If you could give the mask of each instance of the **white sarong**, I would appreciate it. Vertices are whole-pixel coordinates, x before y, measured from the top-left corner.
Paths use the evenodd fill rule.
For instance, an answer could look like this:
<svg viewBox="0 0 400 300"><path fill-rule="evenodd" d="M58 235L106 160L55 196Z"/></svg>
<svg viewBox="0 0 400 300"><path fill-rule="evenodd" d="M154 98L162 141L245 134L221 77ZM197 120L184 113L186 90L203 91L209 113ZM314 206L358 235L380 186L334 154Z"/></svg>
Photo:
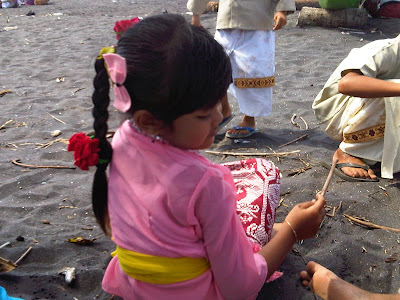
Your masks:
<svg viewBox="0 0 400 300"><path fill-rule="evenodd" d="M227 30L216 30L215 38L224 48L231 61L233 82L229 88L229 93L233 95L238 101L240 111L245 115L254 117L271 115L273 94L271 86L274 84L274 79L275 67L274 63L275 47L275 31L229 29ZM235 83L236 79L247 79L260 87L239 88ZM262 87L268 85L271 87Z"/></svg>

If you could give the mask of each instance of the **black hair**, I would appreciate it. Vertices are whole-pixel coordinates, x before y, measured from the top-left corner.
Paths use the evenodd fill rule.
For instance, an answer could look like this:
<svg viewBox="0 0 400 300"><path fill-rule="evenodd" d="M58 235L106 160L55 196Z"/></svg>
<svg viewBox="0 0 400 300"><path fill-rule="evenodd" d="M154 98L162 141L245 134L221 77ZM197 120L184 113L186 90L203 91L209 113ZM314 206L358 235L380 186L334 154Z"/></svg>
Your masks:
<svg viewBox="0 0 400 300"><path fill-rule="evenodd" d="M130 28L123 34L118 43L117 53L126 59L127 67L127 77L124 84L131 98L131 106L128 112L132 114L137 110L147 110L158 119L169 125L180 116L201 109L214 107L226 94L228 86L231 82L231 66L228 58L224 50L204 28L191 25L181 15L164 14L146 18ZM100 141L100 149L99 158L101 162L110 161L112 156L112 149L110 143L106 140L110 85L103 59L98 59L95 64L96 76L94 80L94 92L92 98L94 105L93 111L95 135ZM108 163L98 163L95 175L92 194L93 209L97 220L104 232L108 233L107 186L106 170Z"/></svg>

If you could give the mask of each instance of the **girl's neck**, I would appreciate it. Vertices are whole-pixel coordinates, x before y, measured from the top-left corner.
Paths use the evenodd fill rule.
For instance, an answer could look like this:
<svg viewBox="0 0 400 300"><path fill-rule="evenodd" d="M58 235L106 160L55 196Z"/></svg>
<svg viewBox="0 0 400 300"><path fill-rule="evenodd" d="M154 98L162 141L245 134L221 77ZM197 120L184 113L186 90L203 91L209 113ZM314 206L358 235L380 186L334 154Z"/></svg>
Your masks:
<svg viewBox="0 0 400 300"><path fill-rule="evenodd" d="M152 139L152 141L157 141L163 143L169 144L167 141L160 136L156 135L153 135L146 132L139 128L133 119L129 119L129 123L131 127L135 129L138 133L144 136L148 137Z"/></svg>
<svg viewBox="0 0 400 300"><path fill-rule="evenodd" d="M156 135L153 135L146 132L139 128L132 118L130 120L129 118L129 123L132 128L140 134L144 136L148 137L153 141L151 142L156 142L156 141L161 143L170 145L174 147L176 147L170 144L170 143L160 136ZM192 152L196 154L201 156L201 155L199 150L195 150L185 149L187 151ZM182 150L184 150L183 148Z"/></svg>

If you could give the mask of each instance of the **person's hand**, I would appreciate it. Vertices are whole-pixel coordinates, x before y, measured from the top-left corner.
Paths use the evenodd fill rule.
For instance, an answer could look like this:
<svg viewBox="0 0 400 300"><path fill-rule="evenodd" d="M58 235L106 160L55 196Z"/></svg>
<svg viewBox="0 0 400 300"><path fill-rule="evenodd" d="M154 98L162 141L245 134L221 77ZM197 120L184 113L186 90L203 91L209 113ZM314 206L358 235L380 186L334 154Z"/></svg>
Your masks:
<svg viewBox="0 0 400 300"><path fill-rule="evenodd" d="M274 21L275 23L273 29L274 31L277 30L281 29L283 27L287 24L287 19L286 17L287 13L283 11L279 11L274 14Z"/></svg>
<svg viewBox="0 0 400 300"><path fill-rule="evenodd" d="M201 15L194 14L192 15L191 24L195 26L203 27L201 23L200 16Z"/></svg>
<svg viewBox="0 0 400 300"><path fill-rule="evenodd" d="M285 220L286 222L290 223L291 226L296 233L298 240L307 239L312 237L316 235L318 231L320 225L325 215L325 210L324 206L326 202L323 196L319 194L316 195L317 200L314 200L298 204L290 211Z"/></svg>

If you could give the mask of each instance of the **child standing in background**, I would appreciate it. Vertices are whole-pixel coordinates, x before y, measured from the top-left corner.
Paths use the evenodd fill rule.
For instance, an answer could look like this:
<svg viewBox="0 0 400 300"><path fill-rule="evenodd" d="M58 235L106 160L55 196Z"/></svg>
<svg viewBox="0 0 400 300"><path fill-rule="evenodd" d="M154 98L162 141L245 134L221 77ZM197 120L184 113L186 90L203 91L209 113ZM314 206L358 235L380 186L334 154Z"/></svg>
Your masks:
<svg viewBox="0 0 400 300"><path fill-rule="evenodd" d="M286 15L295 11L296 9L294 0L243 1L237 0L220 0L218 11L215 39L223 46L231 61L232 67L233 82L230 86L229 91L238 101L240 111L244 114L242 121L232 129L227 131L226 136L230 138L242 138L250 136L256 131L255 117L271 115L273 94L272 87L275 83L275 64L274 60L275 52L275 30L281 29L287 22ZM192 20L193 25L201 26L200 16L205 10L209 0L189 0L187 4L188 9L193 13ZM232 114L226 97L221 105L224 118Z"/></svg>
<svg viewBox="0 0 400 300"><path fill-rule="evenodd" d="M93 107L95 136L93 148L98 151L98 160L90 161L89 165L96 165L92 199L94 213L103 230L112 236L117 248L106 270L102 285L105 291L129 299L254 299L266 280L279 266L296 241L312 237L316 234L324 215L324 198L318 195L316 200L296 205L271 239L276 207L279 201L279 173L272 163L261 159L230 163L225 166L214 164L197 152L212 145L222 118L220 103L231 81L231 66L223 48L201 27L189 25L182 16L165 14L146 18L127 30L120 39L115 54L112 50L104 51L95 63L96 75L94 80ZM109 77L113 83L114 106L132 117L120 126L113 138L112 145L106 140L110 84ZM76 143L71 137L70 148L79 154ZM109 180L107 184L106 169L110 161Z"/></svg>

